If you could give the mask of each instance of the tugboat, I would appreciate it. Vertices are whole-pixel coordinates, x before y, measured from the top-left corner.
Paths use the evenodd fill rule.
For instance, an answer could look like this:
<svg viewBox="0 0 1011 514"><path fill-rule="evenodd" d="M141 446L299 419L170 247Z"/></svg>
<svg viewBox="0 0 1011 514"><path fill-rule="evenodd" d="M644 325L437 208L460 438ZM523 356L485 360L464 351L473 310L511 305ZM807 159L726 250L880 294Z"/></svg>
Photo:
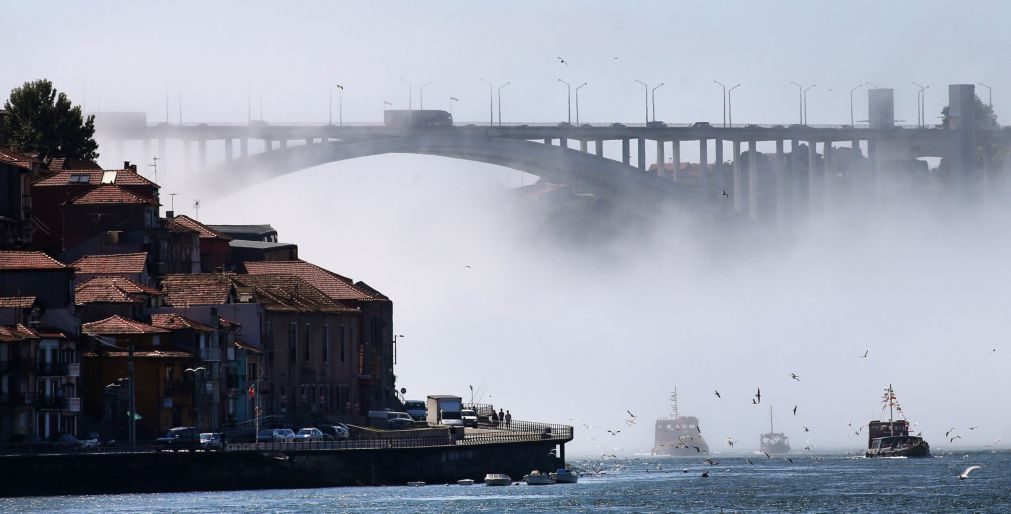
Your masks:
<svg viewBox="0 0 1011 514"><path fill-rule="evenodd" d="M929 443L918 435L909 435L909 423L905 418L904 414L891 385L884 392L882 401L889 409L889 421L869 421L868 448L864 456L869 457L930 457ZM896 410L902 419L893 419Z"/></svg>
<svg viewBox="0 0 1011 514"><path fill-rule="evenodd" d="M760 447L761 451L770 454L782 454L789 453L791 450L788 437L783 433L778 433L774 431L772 407L770 405L770 432L761 434L760 439Z"/></svg>
<svg viewBox="0 0 1011 514"><path fill-rule="evenodd" d="M708 444L702 436L697 416L679 416L677 391L676 386L670 398L672 403L672 417L657 419L655 426L655 442L652 454L668 456L696 456L702 453L708 453L709 449Z"/></svg>

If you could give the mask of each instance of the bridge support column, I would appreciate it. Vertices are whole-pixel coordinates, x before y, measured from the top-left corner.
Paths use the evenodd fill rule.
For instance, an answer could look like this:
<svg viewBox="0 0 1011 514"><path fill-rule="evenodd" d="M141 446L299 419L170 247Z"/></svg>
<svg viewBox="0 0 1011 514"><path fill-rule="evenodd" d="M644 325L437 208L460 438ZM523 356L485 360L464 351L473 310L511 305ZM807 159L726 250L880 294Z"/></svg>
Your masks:
<svg viewBox="0 0 1011 514"><path fill-rule="evenodd" d="M248 157L248 138L244 137L239 140L240 142L240 155L242 159Z"/></svg>
<svg viewBox="0 0 1011 514"><path fill-rule="evenodd" d="M279 146L281 150L283 150L287 149L288 143L289 142L285 139L281 139L279 143Z"/></svg>
<svg viewBox="0 0 1011 514"><path fill-rule="evenodd" d="M568 139L563 137L559 139L559 146L563 148L568 148Z"/></svg>
<svg viewBox="0 0 1011 514"><path fill-rule="evenodd" d="M835 177L831 164L834 156L833 142L830 140L823 143L822 178L822 208L827 212L833 200Z"/></svg>
<svg viewBox="0 0 1011 514"><path fill-rule="evenodd" d="M748 161L747 196L748 200L748 211L750 219L758 219L758 199L759 183L758 172L757 141L748 141L748 148L749 152Z"/></svg>
<svg viewBox="0 0 1011 514"><path fill-rule="evenodd" d="M776 200L775 209L777 226L782 229L786 221L787 196L786 179L784 144L784 140L776 140L776 157L774 167Z"/></svg>
<svg viewBox="0 0 1011 514"><path fill-rule="evenodd" d="M817 178L819 173L816 147L817 141L808 141L808 160L807 193L808 209L810 213L817 205L817 192L820 187Z"/></svg>
<svg viewBox="0 0 1011 514"><path fill-rule="evenodd" d="M544 144L550 146L553 144L553 139L551 138L544 138Z"/></svg>
<svg viewBox="0 0 1011 514"><path fill-rule="evenodd" d="M708 195L711 191L711 176L710 171L708 168L708 139L704 138L699 140L700 146L700 168L703 181L704 190L704 194Z"/></svg>
<svg viewBox="0 0 1011 514"><path fill-rule="evenodd" d="M661 140L656 140L656 156L657 172L658 176L662 176L665 172L665 141Z"/></svg>
<svg viewBox="0 0 1011 514"><path fill-rule="evenodd" d="M681 160L680 153L680 148L681 140L672 140L672 159L673 165L672 178L673 182L678 180L678 175L680 172L680 164Z"/></svg>
<svg viewBox="0 0 1011 514"><path fill-rule="evenodd" d="M621 140L622 142L622 162L627 165L630 165L630 146L629 139L626 138Z"/></svg>
<svg viewBox="0 0 1011 514"><path fill-rule="evenodd" d="M721 139L715 139L715 162L718 166L724 164L724 141Z"/></svg>
<svg viewBox="0 0 1011 514"><path fill-rule="evenodd" d="M744 189L743 184L743 177L741 157L741 142L736 140L732 142L732 196L732 201L733 209L737 212L741 212L743 209Z"/></svg>
<svg viewBox="0 0 1011 514"><path fill-rule="evenodd" d="M804 156L801 153L801 148L799 140L793 139L791 142L791 153L788 180L789 195L788 193L789 202L788 205L790 218L796 220L802 212L804 203L800 200L804 191L802 184L804 180L804 173L802 173L802 160Z"/></svg>
<svg viewBox="0 0 1011 514"><path fill-rule="evenodd" d="M192 140L182 140L184 157L184 171L191 171L191 150Z"/></svg>
<svg viewBox="0 0 1011 514"><path fill-rule="evenodd" d="M305 143L306 145L310 145L314 144L314 138L310 137L308 138L306 138Z"/></svg>
<svg viewBox="0 0 1011 514"><path fill-rule="evenodd" d="M198 139L198 171L202 171L206 169L206 161L207 157L206 152L206 139Z"/></svg>
<svg viewBox="0 0 1011 514"><path fill-rule="evenodd" d="M991 160L993 157L993 146L989 143L982 144L982 175L981 179L982 183L982 201L984 205L988 205L990 200L991 170Z"/></svg>
<svg viewBox="0 0 1011 514"><path fill-rule="evenodd" d="M579 142L580 151L584 153L587 153L587 141L583 139L582 138Z"/></svg>
<svg viewBox="0 0 1011 514"><path fill-rule="evenodd" d="M263 141L264 147L264 152L267 152L272 151L273 147L273 141L268 139L264 139Z"/></svg>
<svg viewBox="0 0 1011 514"><path fill-rule="evenodd" d="M233 159L233 138L227 138L224 140L225 148L225 159L226 163L230 163Z"/></svg>
<svg viewBox="0 0 1011 514"><path fill-rule="evenodd" d="M646 170L646 150L645 152L646 139L641 137L637 139L637 166L639 170L644 171Z"/></svg>
<svg viewBox="0 0 1011 514"><path fill-rule="evenodd" d="M595 153L597 157L603 157L603 153L604 141L602 140L596 140L594 145L595 151Z"/></svg>

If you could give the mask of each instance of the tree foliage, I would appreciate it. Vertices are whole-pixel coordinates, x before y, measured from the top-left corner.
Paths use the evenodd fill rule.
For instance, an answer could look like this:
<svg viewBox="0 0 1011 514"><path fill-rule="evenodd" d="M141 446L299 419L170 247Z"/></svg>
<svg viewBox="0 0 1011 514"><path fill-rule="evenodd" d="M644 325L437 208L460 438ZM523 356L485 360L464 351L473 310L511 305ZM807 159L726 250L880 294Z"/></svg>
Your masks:
<svg viewBox="0 0 1011 514"><path fill-rule="evenodd" d="M94 115L84 119L80 106L73 106L65 93L58 92L49 80L41 79L13 89L0 114L0 141L13 150L21 152L38 152L40 159L47 160L56 157L62 157L95 160L98 156L98 146L94 139Z"/></svg>
<svg viewBox="0 0 1011 514"><path fill-rule="evenodd" d="M975 108L976 128L986 130L999 128L997 121L997 117L993 110L992 106L986 104L977 96L975 96ZM943 128L949 128L949 106L945 106L941 111L942 123Z"/></svg>

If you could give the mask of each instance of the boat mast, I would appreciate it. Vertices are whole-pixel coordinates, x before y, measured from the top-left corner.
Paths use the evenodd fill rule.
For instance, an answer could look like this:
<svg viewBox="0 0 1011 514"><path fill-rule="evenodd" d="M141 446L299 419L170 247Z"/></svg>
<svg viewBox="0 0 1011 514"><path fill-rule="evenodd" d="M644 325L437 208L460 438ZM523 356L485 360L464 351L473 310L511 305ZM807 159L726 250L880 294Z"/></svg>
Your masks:
<svg viewBox="0 0 1011 514"><path fill-rule="evenodd" d="M674 418L675 426L677 426L678 420L678 409L677 390L676 385L671 396L672 405Z"/></svg>
<svg viewBox="0 0 1011 514"><path fill-rule="evenodd" d="M893 420L893 416L894 394L891 383L890 383L888 390L888 394L889 410L890 414L889 418L890 424Z"/></svg>
<svg viewBox="0 0 1011 514"><path fill-rule="evenodd" d="M773 416L772 407L770 404L770 433L774 433L773 420Z"/></svg>

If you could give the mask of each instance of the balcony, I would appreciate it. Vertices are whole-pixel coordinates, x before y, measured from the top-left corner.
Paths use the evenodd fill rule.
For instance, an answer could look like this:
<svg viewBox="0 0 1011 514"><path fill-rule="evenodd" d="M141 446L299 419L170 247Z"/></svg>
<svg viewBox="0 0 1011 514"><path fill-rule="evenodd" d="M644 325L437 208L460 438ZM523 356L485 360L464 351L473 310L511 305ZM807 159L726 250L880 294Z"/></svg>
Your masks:
<svg viewBox="0 0 1011 514"><path fill-rule="evenodd" d="M222 352L220 348L201 348L199 351L199 355L201 360L207 362L220 362L222 359Z"/></svg>
<svg viewBox="0 0 1011 514"><path fill-rule="evenodd" d="M64 410L67 406L67 398L63 396L51 396L43 395L36 398L35 404L38 409L49 410Z"/></svg>
<svg viewBox="0 0 1011 514"><path fill-rule="evenodd" d="M68 367L68 363L56 362L38 362L36 369L37 376L65 376L69 374Z"/></svg>

